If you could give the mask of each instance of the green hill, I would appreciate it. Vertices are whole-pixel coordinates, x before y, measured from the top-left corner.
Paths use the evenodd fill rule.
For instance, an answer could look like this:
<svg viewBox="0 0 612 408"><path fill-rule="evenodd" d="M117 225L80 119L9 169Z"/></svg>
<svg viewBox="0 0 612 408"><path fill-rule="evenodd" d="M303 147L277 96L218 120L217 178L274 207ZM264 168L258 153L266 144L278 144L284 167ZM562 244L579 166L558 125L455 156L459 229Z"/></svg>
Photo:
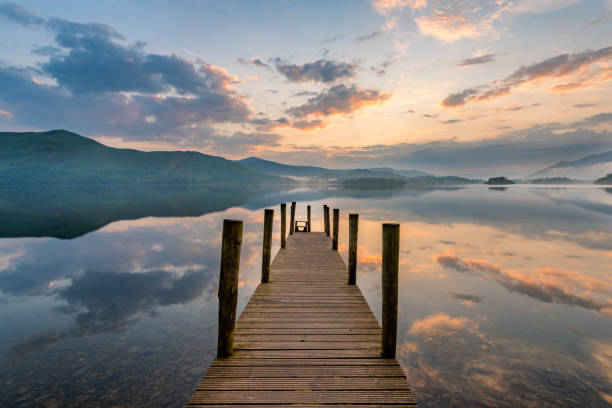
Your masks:
<svg viewBox="0 0 612 408"><path fill-rule="evenodd" d="M173 185L190 184L238 184L289 181L278 177L265 175L234 162L223 158L190 151L170 151L146 152L130 149L119 149L106 146L93 140L65 130L53 130L46 132L0 132L0 185L30 185L34 184L55 185L104 185L120 183L125 184L156 185L169 184Z"/></svg>
<svg viewBox="0 0 612 408"><path fill-rule="evenodd" d="M604 177L595 180L594 184L611 185L612 185L612 173L608 174Z"/></svg>

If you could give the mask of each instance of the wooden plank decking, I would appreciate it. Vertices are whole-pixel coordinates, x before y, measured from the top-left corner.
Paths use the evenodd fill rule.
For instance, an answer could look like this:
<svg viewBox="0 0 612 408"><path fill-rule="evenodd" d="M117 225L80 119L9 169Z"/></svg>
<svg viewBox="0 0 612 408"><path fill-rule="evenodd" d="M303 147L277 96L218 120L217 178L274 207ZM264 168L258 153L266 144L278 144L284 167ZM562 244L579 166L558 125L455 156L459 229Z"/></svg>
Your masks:
<svg viewBox="0 0 612 408"><path fill-rule="evenodd" d="M357 286L347 284L347 269L338 252L331 250L331 240L322 232L297 232L288 239L286 249L280 250L272 264L269 283L259 285L236 323L235 352L230 358L213 362L190 400L188 407L206 407L249 406L263 407L338 406L367 407L384 405L390 407L416 406L402 370L396 359L381 359L381 328Z"/></svg>

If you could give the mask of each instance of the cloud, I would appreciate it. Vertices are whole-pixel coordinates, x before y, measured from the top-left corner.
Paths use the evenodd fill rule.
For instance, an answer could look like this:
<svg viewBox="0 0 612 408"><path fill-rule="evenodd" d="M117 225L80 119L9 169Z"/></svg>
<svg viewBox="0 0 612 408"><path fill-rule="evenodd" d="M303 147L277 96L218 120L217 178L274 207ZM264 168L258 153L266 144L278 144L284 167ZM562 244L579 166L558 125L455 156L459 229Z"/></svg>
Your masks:
<svg viewBox="0 0 612 408"><path fill-rule="evenodd" d="M119 332L127 330L137 323L143 313L153 313L158 307L163 306L188 303L202 296L206 291L206 297L211 298L214 293L214 279L202 270L187 271L183 276L177 276L173 273L165 271L155 271L139 273L104 272L88 270L81 276L74 278L69 286L59 291L58 297L66 301L67 305L56 310L68 314L78 313L75 319L76 325L64 331L52 331L39 334L14 345L12 350L21 355L52 346L69 337L80 337L107 332Z"/></svg>
<svg viewBox="0 0 612 408"><path fill-rule="evenodd" d="M487 53L489 54L485 54L478 56L466 59L460 61L455 65L462 66L475 65L480 64L484 64L495 61L495 58L496 54L494 53Z"/></svg>
<svg viewBox="0 0 612 408"><path fill-rule="evenodd" d="M320 146L312 145L306 150L287 146L282 154L269 153L265 157L272 160L289 159L295 162L316 163L329 166L350 167L376 166L383 162L388 166L403 168L417 168L435 173L482 177L501 171L508 175L522 177L562 160L574 160L589 155L612 150L612 135L606 130L599 131L589 130L588 126L576 127L579 122L585 125L592 122L590 116L582 120L567 124L556 123L535 126L519 130L505 132L493 138L475 141L462 141L455 139L450 139L421 143L374 144L363 146ZM328 162L329 157L333 157L333 162Z"/></svg>
<svg viewBox="0 0 612 408"><path fill-rule="evenodd" d="M456 299L467 301L474 303L483 303L484 299L483 297L475 295L461 293L453 292L449 294L451 295L450 296Z"/></svg>
<svg viewBox="0 0 612 408"><path fill-rule="evenodd" d="M232 89L239 79L223 69L200 60L194 62L172 55L146 53L142 42L126 43L124 37L110 26L95 23L83 24L56 18L42 19L22 7L4 3L0 9L0 13L16 23L43 26L53 34L56 46L52 47L35 48L35 52L47 59L36 67L18 67L0 64L0 109L10 113L12 123L41 128L66 128L85 133L101 133L125 136L136 139L175 138L184 142L213 134L210 126L220 123L248 123L252 114L244 96L238 94Z"/></svg>
<svg viewBox="0 0 612 408"><path fill-rule="evenodd" d="M9 20L16 23L24 25L40 25L44 23L44 19L43 19L35 13L28 9L20 5L13 3L0 3L0 15L2 15Z"/></svg>
<svg viewBox="0 0 612 408"><path fill-rule="evenodd" d="M272 68L258 57L254 57L247 60L248 59L242 58L238 58L237 61L242 65L252 65L263 68L271 70Z"/></svg>
<svg viewBox="0 0 612 408"><path fill-rule="evenodd" d="M426 7L427 5L427 0L372 0L371 3L374 8L378 13L383 15L387 15L391 13L400 11L407 7L409 7L414 10Z"/></svg>
<svg viewBox="0 0 612 408"><path fill-rule="evenodd" d="M447 338L455 334L460 331L466 331L476 335L481 340L486 341L485 336L480 333L477 323L472 320L465 317L452 317L444 313L437 313L420 320L415 320L408 331L410 335L421 337L428 341L438 341L443 338Z"/></svg>
<svg viewBox="0 0 612 408"><path fill-rule="evenodd" d="M286 111L290 116L297 118L302 118L312 116L322 117L340 114L348 115L355 111L371 105L377 105L383 103L391 97L391 94L383 93L377 90L363 89L359 88L354 85L348 86L341 84L327 89L316 96L311 98L303 105L291 108Z"/></svg>
<svg viewBox="0 0 612 408"><path fill-rule="evenodd" d="M356 41L359 42L365 42L376 38L382 35L382 32L380 31L377 31L370 33L356 38Z"/></svg>
<svg viewBox="0 0 612 408"><path fill-rule="evenodd" d="M370 70L375 73L379 76L384 76L386 73L386 69L398 61L398 55L395 54L388 57L380 63L376 65L370 66Z"/></svg>
<svg viewBox="0 0 612 408"><path fill-rule="evenodd" d="M465 89L459 92L450 94L441 102L442 106L449 108L462 106L470 102L475 102L491 100L511 93L516 87L542 80L559 79L565 80L573 75L578 74L572 78L571 84L561 84L552 90L562 90L567 91L593 85L593 77L598 77L597 81L608 81L612 79L612 69L594 69L595 65L600 64L612 58L612 46L595 50L586 50L580 53L568 54L563 54L526 66L521 67L502 80L496 81L491 85L482 85ZM586 76L579 76L589 69Z"/></svg>
<svg viewBox="0 0 612 408"><path fill-rule="evenodd" d="M322 39L321 42L322 44L326 44L335 42L340 39L344 37L344 34L338 34L336 35Z"/></svg>
<svg viewBox="0 0 612 408"><path fill-rule="evenodd" d="M270 60L275 66L278 72L285 76L288 81L295 82L306 82L310 81L315 82L328 83L343 79L350 79L354 78L358 64L355 62L348 63L339 61L321 59L301 65L297 64L291 64L284 60L279 58L275 58Z"/></svg>
<svg viewBox="0 0 612 408"><path fill-rule="evenodd" d="M610 284L576 272L563 270L549 267L536 269L532 274L524 274L519 272L502 270L499 266L482 259L462 259L452 254L436 254L433 259L439 264L445 268L453 269L459 272L495 281L509 291L518 293L546 303L557 303L569 306L575 306L598 312L612 318L612 302L595 299L589 296L592 292L610 293Z"/></svg>

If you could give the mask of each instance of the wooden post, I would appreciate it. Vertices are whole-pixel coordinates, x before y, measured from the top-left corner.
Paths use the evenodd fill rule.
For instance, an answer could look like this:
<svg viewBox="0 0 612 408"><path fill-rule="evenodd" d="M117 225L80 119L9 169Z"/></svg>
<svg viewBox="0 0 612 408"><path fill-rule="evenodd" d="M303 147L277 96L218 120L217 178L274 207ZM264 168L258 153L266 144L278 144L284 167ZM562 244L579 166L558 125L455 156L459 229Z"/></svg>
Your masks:
<svg viewBox="0 0 612 408"><path fill-rule="evenodd" d="M324 205L324 227L326 235L327 236L329 237L330 235L330 231L329 212L329 207L326 205Z"/></svg>
<svg viewBox="0 0 612 408"><path fill-rule="evenodd" d="M383 242L382 245L382 347L382 356L385 358L394 358L396 354L397 330L398 308L398 282L399 260L399 224L383 224L382 233Z"/></svg>
<svg viewBox="0 0 612 408"><path fill-rule="evenodd" d="M357 256L358 230L358 214L349 214L349 239L348 262L348 270L349 274L348 279L348 283L352 285L356 284Z"/></svg>
<svg viewBox="0 0 612 408"><path fill-rule="evenodd" d="M339 219L339 209L333 209L333 234L332 245L332 249L337 251L338 249L338 241Z"/></svg>
<svg viewBox="0 0 612 408"><path fill-rule="evenodd" d="M266 284L269 280L270 271L271 255L271 246L273 225L274 213L274 209L266 209L264 213L264 224L263 241L262 264L262 271L261 282Z"/></svg>
<svg viewBox="0 0 612 408"><path fill-rule="evenodd" d="M295 226L295 216L296 202L292 202L291 205L290 223L289 234L292 235L293 235Z"/></svg>
<svg viewBox="0 0 612 408"><path fill-rule="evenodd" d="M235 324L238 295L238 289L239 269L243 226L243 222L239 220L230 220L226 219L223 223L222 245L218 295L219 303L218 316L219 320L218 331L217 358L227 358L233 354Z"/></svg>
<svg viewBox="0 0 612 408"><path fill-rule="evenodd" d="M281 249L284 249L286 246L286 203L282 203L281 206Z"/></svg>
<svg viewBox="0 0 612 408"><path fill-rule="evenodd" d="M311 207L309 204L307 207L307 232L310 232L311 230Z"/></svg>

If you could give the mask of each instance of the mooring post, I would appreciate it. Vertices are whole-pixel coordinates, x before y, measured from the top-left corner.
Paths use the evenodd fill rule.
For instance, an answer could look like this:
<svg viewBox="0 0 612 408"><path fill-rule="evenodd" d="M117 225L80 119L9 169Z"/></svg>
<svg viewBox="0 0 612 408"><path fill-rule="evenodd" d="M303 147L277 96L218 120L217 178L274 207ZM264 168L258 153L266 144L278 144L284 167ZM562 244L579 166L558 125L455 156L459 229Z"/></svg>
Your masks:
<svg viewBox="0 0 612 408"><path fill-rule="evenodd" d="M399 224L383 224L382 233L382 307L382 356L385 358L394 358L396 354L397 330L398 308L398 283L399 261Z"/></svg>
<svg viewBox="0 0 612 408"><path fill-rule="evenodd" d="M348 283L352 285L356 284L357 257L358 231L358 214L349 214L349 239L348 262L348 270L349 274L348 279Z"/></svg>
<svg viewBox="0 0 612 408"><path fill-rule="evenodd" d="M324 227L326 235L327 236L329 237L330 236L330 232L329 207L326 205L324 205Z"/></svg>
<svg viewBox="0 0 612 408"><path fill-rule="evenodd" d="M309 204L307 207L307 232L310 232L311 230L311 207Z"/></svg>
<svg viewBox="0 0 612 408"><path fill-rule="evenodd" d="M333 234L332 245L332 249L337 251L338 249L338 242L339 220L339 209L333 209Z"/></svg>
<svg viewBox="0 0 612 408"><path fill-rule="evenodd" d="M295 227L295 216L296 202L292 202L291 205L290 223L289 234L292 235L293 235Z"/></svg>
<svg viewBox="0 0 612 408"><path fill-rule="evenodd" d="M271 255L271 246L273 225L274 213L274 209L266 209L264 213L264 224L263 241L262 264L262 271L261 282L266 284L269 280L270 271Z"/></svg>
<svg viewBox="0 0 612 408"><path fill-rule="evenodd" d="M281 206L281 249L284 249L286 246L286 203L282 203Z"/></svg>
<svg viewBox="0 0 612 408"><path fill-rule="evenodd" d="M239 268L242 238L243 222L239 220L230 220L226 219L223 223L222 245L218 296L219 302L218 317L219 321L218 328L217 358L226 358L232 355L234 350L234 335L238 293Z"/></svg>

